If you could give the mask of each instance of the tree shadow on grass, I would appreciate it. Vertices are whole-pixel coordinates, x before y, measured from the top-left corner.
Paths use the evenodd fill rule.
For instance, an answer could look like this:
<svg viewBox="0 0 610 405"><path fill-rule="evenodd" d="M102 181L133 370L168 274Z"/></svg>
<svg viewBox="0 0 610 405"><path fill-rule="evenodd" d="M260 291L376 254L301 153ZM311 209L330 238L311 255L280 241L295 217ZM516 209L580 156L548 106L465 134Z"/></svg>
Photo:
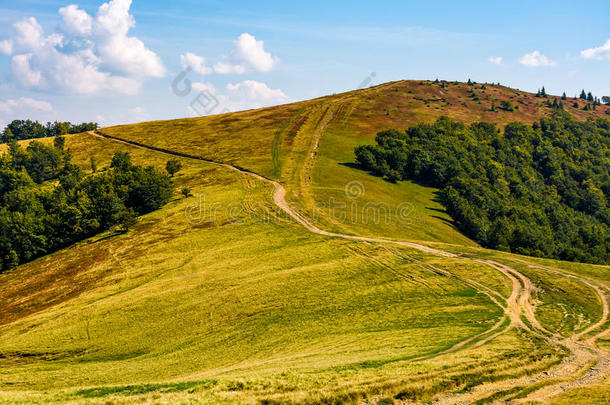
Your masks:
<svg viewBox="0 0 610 405"><path fill-rule="evenodd" d="M375 177L380 178L384 176L362 168L359 164L352 162L342 162L337 164L347 167L363 172L367 173L372 176Z"/></svg>

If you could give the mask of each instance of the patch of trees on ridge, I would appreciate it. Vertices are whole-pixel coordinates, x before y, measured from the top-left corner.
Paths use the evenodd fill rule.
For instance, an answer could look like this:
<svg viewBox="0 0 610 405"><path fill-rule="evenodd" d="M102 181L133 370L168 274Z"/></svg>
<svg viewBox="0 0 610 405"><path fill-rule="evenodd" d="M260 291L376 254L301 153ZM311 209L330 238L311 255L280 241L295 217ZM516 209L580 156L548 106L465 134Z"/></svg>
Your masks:
<svg viewBox="0 0 610 405"><path fill-rule="evenodd" d="M1 143L7 143L13 140L18 140L33 139L79 133L98 129L98 124L93 122L87 122L79 124L73 124L69 122L49 122L44 126L37 121L27 120L14 120L7 125L2 134Z"/></svg>
<svg viewBox="0 0 610 405"><path fill-rule="evenodd" d="M590 119L585 122L576 121L565 111L557 111L552 118L543 119L530 126L517 122L509 123L502 133L491 123L479 122L467 126L443 116L433 124L421 124L402 131L392 129L378 132L375 145L358 146L355 150L356 159L361 167L392 182L410 180L442 189L437 195L460 230L485 247L527 255L593 263L610 263L610 121L602 119Z"/></svg>
<svg viewBox="0 0 610 405"><path fill-rule="evenodd" d="M173 183L169 176L152 167L145 167L132 164L128 152L115 152L109 170L97 171L95 160L91 161L92 173L86 175L80 167L72 163L70 150L64 150L64 137L55 137L53 146L48 146L38 141L33 141L24 149L14 140L9 143L9 151L0 156L0 272L14 268L20 264L67 246L75 242L112 228L123 231L135 223L135 217L158 209L170 200L173 190ZM43 187L36 185L52 180Z"/></svg>

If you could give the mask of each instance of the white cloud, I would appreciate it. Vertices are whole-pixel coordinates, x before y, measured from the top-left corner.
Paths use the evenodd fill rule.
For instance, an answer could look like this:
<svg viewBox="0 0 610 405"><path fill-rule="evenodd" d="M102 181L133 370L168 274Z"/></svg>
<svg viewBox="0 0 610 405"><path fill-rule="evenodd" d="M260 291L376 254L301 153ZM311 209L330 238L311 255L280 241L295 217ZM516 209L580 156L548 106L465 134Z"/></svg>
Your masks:
<svg viewBox="0 0 610 405"><path fill-rule="evenodd" d="M228 84L224 90L223 94L218 94L215 88L211 84L198 82L191 85L199 94L187 108L190 115L195 116L217 114L232 111L238 111L264 107L286 103L291 100L281 89L271 89L264 83L251 80L246 80L241 82L233 84Z"/></svg>
<svg viewBox="0 0 610 405"><path fill-rule="evenodd" d="M235 55L256 70L264 72L270 71L273 67L275 62L271 54L265 51L263 41L257 41L254 36L247 33L243 33L238 38L235 49Z"/></svg>
<svg viewBox="0 0 610 405"><path fill-rule="evenodd" d="M22 97L17 100L10 99L4 102L0 102L0 111L6 113L12 113L17 110L24 109L43 111L51 111L52 109L51 104L45 101Z"/></svg>
<svg viewBox="0 0 610 405"><path fill-rule="evenodd" d="M0 41L0 54L10 55L12 52L13 44L12 46L12 41L8 40L2 40L4 41Z"/></svg>
<svg viewBox="0 0 610 405"><path fill-rule="evenodd" d="M257 41L255 37L247 33L242 33L235 42L232 53L219 62L214 65L215 72L221 74L242 74L249 70L264 72L270 71L277 62L277 58L273 57L269 52L265 51L263 41Z"/></svg>
<svg viewBox="0 0 610 405"><path fill-rule="evenodd" d="M205 64L205 58L202 57L190 52L186 52L188 53L181 55L180 59L183 69L191 69L197 73L202 75L206 75L211 73L214 71L210 67Z"/></svg>
<svg viewBox="0 0 610 405"><path fill-rule="evenodd" d="M45 42L43 36L43 29L33 16L29 18L18 22L13 25L15 36L14 42L17 47L32 50L36 50L43 46Z"/></svg>
<svg viewBox="0 0 610 405"><path fill-rule="evenodd" d="M210 83L204 82L195 82L193 83L192 84L192 89L198 92L206 92L212 94L216 94L216 90L214 86Z"/></svg>
<svg viewBox="0 0 610 405"><path fill-rule="evenodd" d="M31 69L30 62L32 56L31 52L30 54L15 55L12 59L11 65L13 74L14 74L16 80L24 87L32 87L40 85L42 81L42 73L39 71Z"/></svg>
<svg viewBox="0 0 610 405"><path fill-rule="evenodd" d="M158 55L146 47L142 41L135 37L127 37L128 32L135 24L135 19L129 13L132 0L113 0L100 6L94 24L93 33L101 59L110 67L121 72L144 77L164 77L165 69Z"/></svg>
<svg viewBox="0 0 610 405"><path fill-rule="evenodd" d="M610 39L608 39L605 44L599 47L593 48L588 49L581 51L581 56L586 59L598 59L596 60L610 59Z"/></svg>
<svg viewBox="0 0 610 405"><path fill-rule="evenodd" d="M537 51L533 51L532 53L526 54L521 57L518 61L523 65L529 67L552 66L556 65L555 61L551 60L544 55Z"/></svg>
<svg viewBox="0 0 610 405"><path fill-rule="evenodd" d="M487 61L493 64L500 65L502 62L503 58L501 57L489 57Z"/></svg>
<svg viewBox="0 0 610 405"><path fill-rule="evenodd" d="M88 13L83 10L79 9L77 5L70 5L59 9L59 13L63 16L63 23L61 27L66 33L76 35L87 35L91 34L92 26L92 18Z"/></svg>
<svg viewBox="0 0 610 405"><path fill-rule="evenodd" d="M161 77L165 75L165 69L160 58L137 38L128 36L129 30L136 24L129 12L131 0L112 0L100 6L95 18L89 15L75 5L64 7L59 10L63 20L60 28L63 34L55 33L45 36L44 31L35 18L31 17L14 24L12 39L1 42L0 49L3 53L14 53L11 65L14 83L26 88L73 93L90 94L106 92L133 94L138 92L144 79L151 77Z"/></svg>
<svg viewBox="0 0 610 405"><path fill-rule="evenodd" d="M228 84L226 88L226 105L228 109L235 111L269 106L286 103L290 100L282 90L278 89L271 89L264 83L251 80L247 80L234 84Z"/></svg>
<svg viewBox="0 0 610 405"><path fill-rule="evenodd" d="M33 119L42 119L42 121L52 119L51 115L54 114L52 105L48 102L31 98L22 97L18 99L9 99L5 101L0 101L0 131L10 122L15 119L22 119L26 118Z"/></svg>
<svg viewBox="0 0 610 405"><path fill-rule="evenodd" d="M219 74L242 74L246 72L246 68L243 66L238 64L234 64L223 62L219 62L215 64L214 65L214 71Z"/></svg>

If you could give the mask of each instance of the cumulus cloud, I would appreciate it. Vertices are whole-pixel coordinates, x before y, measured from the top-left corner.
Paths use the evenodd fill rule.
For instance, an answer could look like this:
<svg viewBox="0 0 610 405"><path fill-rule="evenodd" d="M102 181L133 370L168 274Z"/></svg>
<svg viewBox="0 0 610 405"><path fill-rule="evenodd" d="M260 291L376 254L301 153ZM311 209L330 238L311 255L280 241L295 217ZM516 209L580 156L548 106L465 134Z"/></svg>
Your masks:
<svg viewBox="0 0 610 405"><path fill-rule="evenodd" d="M213 72L212 68L206 65L205 58L202 57L190 52L186 52L188 53L181 55L180 59L183 69L192 69L193 71L202 75L206 75Z"/></svg>
<svg viewBox="0 0 610 405"><path fill-rule="evenodd" d="M112 0L100 6L94 18L74 5L61 8L59 12L62 17L59 32L46 36L42 28L35 18L31 17L14 24L11 39L3 41L0 45L0 52L14 54L11 65L14 82L22 87L73 93L90 94L105 92L115 92L129 94L137 93L146 78L165 76L165 70L161 59L138 38L128 36L128 32L135 24L135 20L129 13L132 0Z"/></svg>
<svg viewBox="0 0 610 405"><path fill-rule="evenodd" d="M12 41L8 40L2 40L4 41L0 41L0 52L1 54L10 55L12 52Z"/></svg>
<svg viewBox="0 0 610 405"><path fill-rule="evenodd" d="M127 36L128 32L135 24L135 19L129 13L132 0L113 0L100 6L93 27L95 40L100 56L105 64L118 71L135 75L147 77L164 77L165 69L158 55L146 47L142 41L135 37Z"/></svg>
<svg viewBox="0 0 610 405"><path fill-rule="evenodd" d="M277 62L277 58L273 57L269 52L265 51L263 41L257 41L255 37L247 33L242 33L234 43L234 48L230 55L223 58L224 59L214 65L214 72L221 74L242 74L250 70L262 72L267 72L271 70Z"/></svg>
<svg viewBox="0 0 610 405"><path fill-rule="evenodd" d="M537 51L533 51L532 53L526 54L521 57L518 61L523 65L529 67L552 66L556 65L556 62L548 58L544 55Z"/></svg>
<svg viewBox="0 0 610 405"><path fill-rule="evenodd" d="M51 111L52 109L51 104L45 101L22 97L16 100L10 99L6 101L2 102L0 100L0 111L6 113L11 113L17 110L24 109L43 111Z"/></svg>
<svg viewBox="0 0 610 405"><path fill-rule="evenodd" d="M581 51L581 56L586 59L598 59L596 60L610 59L610 38L602 46L588 49Z"/></svg>
<svg viewBox="0 0 610 405"><path fill-rule="evenodd" d="M192 84L193 89L197 90L199 94L187 108L190 115L195 116L207 115L265 107L289 102L290 98L280 89L271 89L264 83L251 80L246 80L233 84L229 83L220 95L211 83L196 82Z"/></svg>
<svg viewBox="0 0 610 405"><path fill-rule="evenodd" d="M219 62L214 65L214 71L219 74L241 74L246 73L246 69L243 65L227 63L228 62Z"/></svg>
<svg viewBox="0 0 610 405"><path fill-rule="evenodd" d="M30 65L30 61L32 57L32 53L28 54L16 55L12 58L11 65L13 73L19 73L15 75L15 79L24 87L32 87L40 85L42 81L42 73L39 71L33 70Z"/></svg>
<svg viewBox="0 0 610 405"><path fill-rule="evenodd" d="M287 102L289 99L281 89L271 89L264 83L251 80L245 80L235 84L227 84L227 95L232 105L232 109L237 110L255 108L280 104Z"/></svg>
<svg viewBox="0 0 610 405"><path fill-rule="evenodd" d="M92 30L92 17L88 13L83 10L79 9L77 5L71 5L58 9L63 19L63 22L61 28L65 33L76 35L90 35Z"/></svg>
<svg viewBox="0 0 610 405"><path fill-rule="evenodd" d="M493 64L500 65L502 62L503 58L501 57L489 57L487 61Z"/></svg>
<svg viewBox="0 0 610 405"><path fill-rule="evenodd" d="M24 97L17 99L9 99L5 101L0 101L0 130L4 128L8 123L14 119L22 118L25 116L33 118L40 118L45 117L50 120L49 114L52 114L53 109L51 104L45 101Z"/></svg>
<svg viewBox="0 0 610 405"><path fill-rule="evenodd" d="M196 82L192 83L192 89L196 91L197 92L206 92L212 94L216 94L216 90L214 86L210 83L206 82Z"/></svg>

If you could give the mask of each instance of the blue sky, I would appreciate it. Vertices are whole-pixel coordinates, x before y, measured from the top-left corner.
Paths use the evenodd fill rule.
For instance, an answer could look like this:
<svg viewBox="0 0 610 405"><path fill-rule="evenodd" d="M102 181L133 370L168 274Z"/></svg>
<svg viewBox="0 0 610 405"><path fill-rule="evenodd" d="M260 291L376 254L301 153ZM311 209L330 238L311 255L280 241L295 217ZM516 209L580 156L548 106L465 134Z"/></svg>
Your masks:
<svg viewBox="0 0 610 405"><path fill-rule="evenodd" d="M550 93L572 95L584 88L599 96L610 95L610 27L610 1L537 1L490 2L486 1L457 2L451 1L322 2L182 1L61 1L28 0L17 2L0 0L0 125L19 117L42 120L98 121L107 124L192 116L294 101L355 89L374 72L373 84L400 79L441 79L497 82L533 92L543 84ZM191 91L181 97L172 90L172 82L186 67L191 69L185 77L191 81Z"/></svg>

